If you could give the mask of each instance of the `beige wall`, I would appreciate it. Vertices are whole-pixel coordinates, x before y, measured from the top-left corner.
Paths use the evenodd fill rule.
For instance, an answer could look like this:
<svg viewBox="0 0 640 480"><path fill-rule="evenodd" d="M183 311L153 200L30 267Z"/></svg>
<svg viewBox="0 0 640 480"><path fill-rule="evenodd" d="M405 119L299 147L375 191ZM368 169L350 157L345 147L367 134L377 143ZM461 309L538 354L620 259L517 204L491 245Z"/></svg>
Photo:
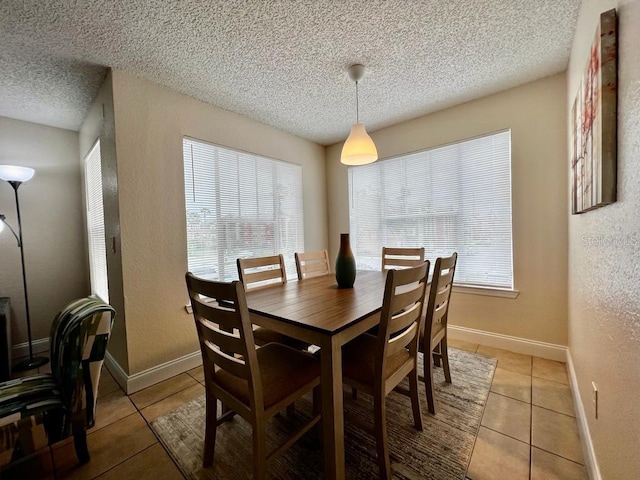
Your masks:
<svg viewBox="0 0 640 480"><path fill-rule="evenodd" d="M183 310L187 299L184 275L187 269L185 206L184 198L182 139L184 135L302 165L303 175L305 230L305 249L327 248L327 231L325 149L314 143L207 104L117 70L113 74L122 254L125 309L129 350L129 374L136 373L199 350L192 318Z"/></svg>
<svg viewBox="0 0 640 480"><path fill-rule="evenodd" d="M623 479L640 478L640 461L637 454L640 441L639 402L640 388L640 106L640 1L586 0L582 5L568 71L568 106L572 105L601 13L612 8L618 8L619 24L618 104L618 199L617 203L580 215L569 215L569 346L575 368L579 389L602 478L607 479ZM591 388L592 380L597 384L599 391L599 418L595 419Z"/></svg>
<svg viewBox="0 0 640 480"><path fill-rule="evenodd" d="M103 191L103 205L105 213L105 233L107 249L107 263L109 294L109 303L116 309L116 316L111 337L109 342L108 351L127 374L128 372L128 361L124 301L122 275L122 261L119 241L120 237L118 188L117 177L115 130L113 99L112 75L109 73L87 113L80 130L80 157L82 161L99 137L100 145ZM114 241L117 248L113 248Z"/></svg>
<svg viewBox="0 0 640 480"><path fill-rule="evenodd" d="M77 132L0 117L0 164L27 166L36 169L33 179L19 187L27 282L32 329L32 339L48 338L51 322L58 311L70 301L88 293L88 271L85 247ZM10 296L14 317L12 327L13 346L27 341L25 308L19 248L15 239L6 228L0 236L0 296ZM7 220L16 231L18 227L13 189L7 182L0 182L0 213L6 214Z"/></svg>
<svg viewBox="0 0 640 480"><path fill-rule="evenodd" d="M510 128L512 133L512 173L514 274L515 288L521 292L517 299L510 299L457 293L453 294L449 321L455 325L562 345L567 344L567 234L566 201L567 192L566 101L565 75L557 75L372 133L381 159ZM331 255L336 256L340 232L349 232L347 168L339 163L342 143L328 147L328 170L329 232Z"/></svg>

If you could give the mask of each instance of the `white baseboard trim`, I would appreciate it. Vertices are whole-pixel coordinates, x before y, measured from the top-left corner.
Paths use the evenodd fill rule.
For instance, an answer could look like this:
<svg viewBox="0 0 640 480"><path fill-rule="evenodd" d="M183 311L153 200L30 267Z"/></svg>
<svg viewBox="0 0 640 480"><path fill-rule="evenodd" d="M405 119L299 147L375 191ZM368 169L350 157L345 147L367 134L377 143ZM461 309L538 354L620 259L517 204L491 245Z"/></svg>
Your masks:
<svg viewBox="0 0 640 480"><path fill-rule="evenodd" d="M560 345L548 343L517 337L464 327L449 324L447 328L450 338L492 347L504 349L519 353L530 355L562 362L566 362L567 356L567 347Z"/></svg>
<svg viewBox="0 0 640 480"><path fill-rule="evenodd" d="M32 349L34 354L38 354L49 351L49 337L39 339L33 340L32 345ZM14 345L12 349L12 358L15 359L28 356L29 354L29 346L28 342L18 344Z"/></svg>
<svg viewBox="0 0 640 480"><path fill-rule="evenodd" d="M569 378L570 386L572 393L579 433L581 438L581 442L585 459L585 464L590 480L602 480L596 456L587 421L586 414L578 386L577 377L569 349L567 349L566 356L566 361Z"/></svg>
<svg viewBox="0 0 640 480"><path fill-rule="evenodd" d="M132 375L128 375L108 352L105 357L105 363L109 371L117 382L125 391L129 395L150 386L194 368L202 364L201 352L197 351L137 373Z"/></svg>

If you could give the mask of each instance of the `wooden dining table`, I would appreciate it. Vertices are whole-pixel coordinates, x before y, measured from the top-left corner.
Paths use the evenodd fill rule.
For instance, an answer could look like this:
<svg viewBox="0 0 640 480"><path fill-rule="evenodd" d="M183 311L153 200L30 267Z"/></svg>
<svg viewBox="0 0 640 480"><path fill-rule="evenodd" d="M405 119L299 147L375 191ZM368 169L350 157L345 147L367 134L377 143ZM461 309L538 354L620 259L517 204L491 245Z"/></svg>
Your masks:
<svg viewBox="0 0 640 480"><path fill-rule="evenodd" d="M386 272L374 271L357 271L354 288L338 288L333 274L247 292L246 296L249 310L252 314L252 322L266 328L321 347L321 368L322 426L325 478L343 479L345 475L344 425L342 367L342 346L379 323L379 314L382 306Z"/></svg>

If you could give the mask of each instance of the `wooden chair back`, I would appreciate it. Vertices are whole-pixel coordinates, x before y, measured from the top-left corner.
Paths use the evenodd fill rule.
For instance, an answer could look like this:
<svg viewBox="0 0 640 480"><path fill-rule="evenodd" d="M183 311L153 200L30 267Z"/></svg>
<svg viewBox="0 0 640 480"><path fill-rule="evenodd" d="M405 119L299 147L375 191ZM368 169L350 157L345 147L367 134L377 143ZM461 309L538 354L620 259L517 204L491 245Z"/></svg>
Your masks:
<svg viewBox="0 0 640 480"><path fill-rule="evenodd" d="M423 306L425 301L429 270L429 262L427 261L417 266L399 270L390 270L387 274L377 342L375 366L375 379L384 379L385 365L387 358L403 349L408 349L412 358L417 358L421 327ZM407 376L409 371L399 371L388 380L389 385L384 387L385 395L398 384L400 380Z"/></svg>
<svg viewBox="0 0 640 480"><path fill-rule="evenodd" d="M283 254L273 256L250 258L238 258L237 261L238 274L245 291L255 290L261 288L269 287L278 284L287 284L286 271Z"/></svg>
<svg viewBox="0 0 640 480"><path fill-rule="evenodd" d="M422 379L425 383L427 403L429 412L436 414L433 381L433 369L434 363L439 367L441 362L446 383L451 383L451 375L448 357L448 350L447 329L448 313L457 260L457 253L453 253L451 257L437 258L434 268L431 287L425 315L422 337L419 347L424 355L424 373Z"/></svg>
<svg viewBox="0 0 640 480"><path fill-rule="evenodd" d="M382 270L390 268L405 268L418 266L424 262L424 247L404 248L382 247Z"/></svg>
<svg viewBox="0 0 640 480"><path fill-rule="evenodd" d="M320 250L322 251L304 252L295 252L295 258L298 280L330 274L330 265L327 250Z"/></svg>
<svg viewBox="0 0 640 480"><path fill-rule="evenodd" d="M243 287L239 281L227 283L202 279L189 272L185 276L201 349L206 383L214 388L215 395L233 410L246 417L249 413L245 405L239 401L235 401L232 395L225 391L216 383L217 367L237 378L248 382L250 402L250 410L261 410L263 406L262 388L252 328Z"/></svg>
<svg viewBox="0 0 640 480"><path fill-rule="evenodd" d="M434 325L439 322L446 331L448 312L452 290L457 260L457 253L453 253L450 257L440 257L436 260L426 312L425 333L425 338L431 338Z"/></svg>

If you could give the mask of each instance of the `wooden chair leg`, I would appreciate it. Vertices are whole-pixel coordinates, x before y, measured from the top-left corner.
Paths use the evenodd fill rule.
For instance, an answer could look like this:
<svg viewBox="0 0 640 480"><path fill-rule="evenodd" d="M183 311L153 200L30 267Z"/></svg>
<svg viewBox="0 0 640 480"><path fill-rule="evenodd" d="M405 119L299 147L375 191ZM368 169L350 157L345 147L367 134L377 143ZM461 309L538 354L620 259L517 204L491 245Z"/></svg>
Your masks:
<svg viewBox="0 0 640 480"><path fill-rule="evenodd" d="M433 361L435 366L440 367L441 365L440 358L441 360L441 353L440 344L438 344L432 352Z"/></svg>
<svg viewBox="0 0 640 480"><path fill-rule="evenodd" d="M425 353L424 358L424 379L428 409L431 414L435 414L435 410L433 390L433 363L431 355Z"/></svg>
<svg viewBox="0 0 640 480"><path fill-rule="evenodd" d="M414 419L414 424L415 428L421 431L423 430L423 427L421 411L419 399L418 382L418 372L416 367L409 375L409 380L410 394L411 400Z"/></svg>
<svg viewBox="0 0 640 480"><path fill-rule="evenodd" d="M211 394L207 393L206 402L206 411L205 434L203 461L203 469L212 466L214 457L217 426L218 423L217 418L217 398ZM223 412L225 409L223 405Z"/></svg>
<svg viewBox="0 0 640 480"><path fill-rule="evenodd" d="M386 409L384 393L380 392L374 394L374 412L375 426L376 442L380 475L381 479L385 480L391 478L391 472L389 454L387 442Z"/></svg>
<svg viewBox="0 0 640 480"><path fill-rule="evenodd" d="M86 430L83 425L79 422L73 422L72 427L72 431L74 439L74 445L76 453L80 464L84 464L90 461L90 457L87 444Z"/></svg>
<svg viewBox="0 0 640 480"><path fill-rule="evenodd" d="M253 478L257 480L264 480L266 477L266 448L265 429L264 420L260 418L257 418L253 426Z"/></svg>
<svg viewBox="0 0 640 480"><path fill-rule="evenodd" d="M449 365L448 352L447 337L446 334L442 340L441 339L440 346L440 350L444 373L445 379L447 383L451 383L451 378Z"/></svg>

